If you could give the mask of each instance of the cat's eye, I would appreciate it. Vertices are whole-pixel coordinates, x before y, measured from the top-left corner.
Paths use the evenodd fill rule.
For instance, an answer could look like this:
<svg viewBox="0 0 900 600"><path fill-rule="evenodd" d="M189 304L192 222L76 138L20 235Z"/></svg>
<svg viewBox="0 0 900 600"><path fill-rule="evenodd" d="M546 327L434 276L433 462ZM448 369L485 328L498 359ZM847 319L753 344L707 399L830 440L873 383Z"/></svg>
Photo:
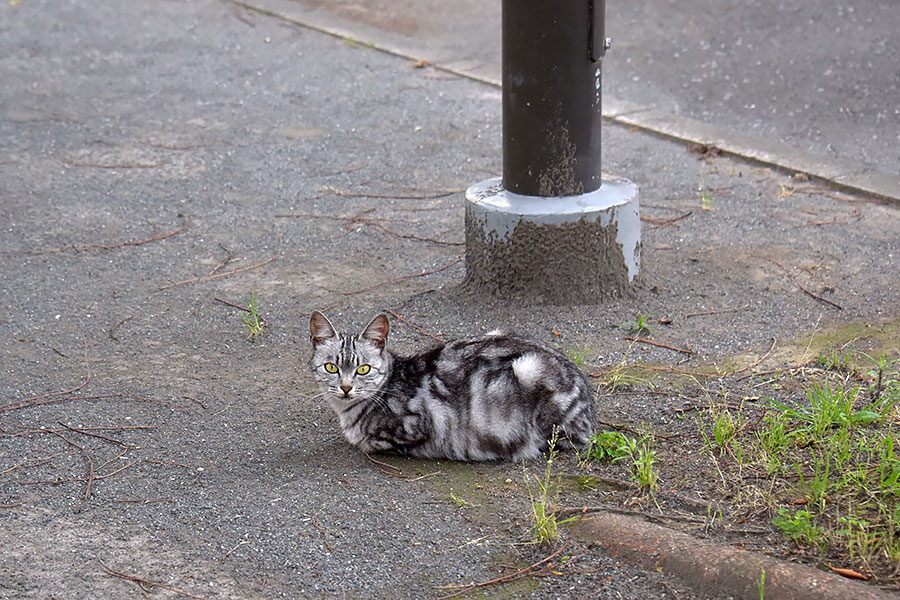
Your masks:
<svg viewBox="0 0 900 600"><path fill-rule="evenodd" d="M366 364L359 366L356 371L358 375L365 375L369 373L371 368L369 364Z"/></svg>
<svg viewBox="0 0 900 600"><path fill-rule="evenodd" d="M329 362L324 364L324 369L329 373L335 373L339 370L338 369L337 365Z"/></svg>

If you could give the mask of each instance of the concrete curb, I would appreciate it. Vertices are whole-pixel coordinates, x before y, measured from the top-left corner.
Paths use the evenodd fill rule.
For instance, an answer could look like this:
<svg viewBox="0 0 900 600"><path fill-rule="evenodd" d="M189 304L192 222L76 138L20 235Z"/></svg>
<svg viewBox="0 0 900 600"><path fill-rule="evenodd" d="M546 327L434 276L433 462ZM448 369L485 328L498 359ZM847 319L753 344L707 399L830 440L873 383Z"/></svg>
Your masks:
<svg viewBox="0 0 900 600"><path fill-rule="evenodd" d="M607 94L603 96L603 117L619 125L636 128L681 142L714 146L724 153L792 173L800 173L843 190L868 196L900 205L900 174L881 172L853 160L821 156L780 142L753 137L685 117L621 100ZM497 65L484 65L474 68L465 68L429 55L429 51L413 44L401 36L338 17L323 10L309 9L289 0L222 0L313 30L344 39L351 39L380 51L412 61L424 59L440 70L497 87L501 85L499 73L499 56Z"/></svg>
<svg viewBox="0 0 900 600"><path fill-rule="evenodd" d="M596 513L580 519L571 526L573 534L578 541L601 548L610 555L649 570L661 570L679 578L695 591L719 597L759 600L760 596L759 585L761 574L765 570L764 597L769 600L885 600L897 597L880 590L831 573L821 571L802 565L783 561L755 553L709 542L632 516L609 513Z"/></svg>

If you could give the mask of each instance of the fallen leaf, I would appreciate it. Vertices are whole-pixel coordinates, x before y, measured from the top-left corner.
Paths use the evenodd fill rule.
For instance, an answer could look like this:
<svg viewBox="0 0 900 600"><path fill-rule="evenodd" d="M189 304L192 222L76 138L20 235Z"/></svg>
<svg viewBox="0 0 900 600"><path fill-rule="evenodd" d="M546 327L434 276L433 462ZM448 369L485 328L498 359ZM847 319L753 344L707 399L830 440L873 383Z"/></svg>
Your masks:
<svg viewBox="0 0 900 600"><path fill-rule="evenodd" d="M851 569L840 568L828 565L831 570L836 573L846 578L862 580L868 580L873 576L870 574L863 574Z"/></svg>
<svg viewBox="0 0 900 600"><path fill-rule="evenodd" d="M708 156L716 156L722 151L714 145L708 144L692 144L688 147L688 151L700 155L701 157Z"/></svg>

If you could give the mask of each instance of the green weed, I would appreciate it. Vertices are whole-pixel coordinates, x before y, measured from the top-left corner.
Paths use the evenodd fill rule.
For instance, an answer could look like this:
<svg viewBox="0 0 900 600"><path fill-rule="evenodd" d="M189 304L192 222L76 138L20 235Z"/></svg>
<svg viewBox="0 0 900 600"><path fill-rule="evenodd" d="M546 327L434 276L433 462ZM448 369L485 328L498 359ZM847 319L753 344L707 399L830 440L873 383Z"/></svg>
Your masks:
<svg viewBox="0 0 900 600"><path fill-rule="evenodd" d="M577 365L581 365L585 363L588 355L590 351L588 347L579 348L576 346L567 351L566 355L573 363Z"/></svg>
<svg viewBox="0 0 900 600"><path fill-rule="evenodd" d="M711 437L703 428L701 432L707 450L716 449L722 454L728 449L740 451L740 447L736 440L738 435L743 429L745 425L741 408L735 409L730 408L726 402L721 405L711 404L710 408L701 412L701 420L706 417L711 418Z"/></svg>
<svg viewBox="0 0 900 600"><path fill-rule="evenodd" d="M760 461L765 467L767 473L772 474L779 472L783 467L783 457L791 442L786 418L781 414L770 414L763 417L762 426L755 434L756 442L760 452Z"/></svg>
<svg viewBox="0 0 900 600"><path fill-rule="evenodd" d="M856 371L856 365L855 354L849 350L842 351L836 348L833 348L828 351L823 351L817 358L817 364L824 369L850 373Z"/></svg>
<svg viewBox="0 0 900 600"><path fill-rule="evenodd" d="M854 401L858 395L859 387L853 387L848 389L841 385L833 388L828 381L823 388L817 383L806 393L810 406L794 407L771 400L771 405L779 410L790 419L798 422L803 425L797 429L797 433L805 433L812 439L822 439L831 428L865 425L881 419L882 415L869 407L859 410L854 410Z"/></svg>
<svg viewBox="0 0 900 600"><path fill-rule="evenodd" d="M634 469L633 479L645 490L651 493L655 492L659 476L658 471L655 466L658 461L655 451L648 440L644 438L641 442L632 458Z"/></svg>
<svg viewBox="0 0 900 600"><path fill-rule="evenodd" d="M812 458L807 464L813 466L813 473L804 475L802 465L798 463L794 465L799 478L798 490L805 499L808 505L818 507L820 513L825 511L826 503L829 497L829 489L832 484L830 479L831 469L830 455L825 452L823 457L812 451Z"/></svg>
<svg viewBox="0 0 900 600"><path fill-rule="evenodd" d="M640 385L645 385L651 388L653 387L652 383L649 379L635 375L635 369L629 367L624 359L616 367L606 374L601 384L607 392L612 392L624 388Z"/></svg>
<svg viewBox="0 0 900 600"><path fill-rule="evenodd" d="M637 314L634 320L625 321L622 325L622 327L627 329L629 334L637 336L644 335L649 337L652 333L652 329L647 325L647 321L653 318L650 316Z"/></svg>
<svg viewBox="0 0 900 600"><path fill-rule="evenodd" d="M606 431L595 434L591 439L591 444L587 452L587 458L596 462L630 460L631 477L641 488L651 493L655 491L659 475L658 470L655 465L658 461L655 451L652 447L652 437L648 435L639 440L615 431Z"/></svg>
<svg viewBox="0 0 900 600"><path fill-rule="evenodd" d="M250 295L247 299L247 306L246 311L243 315L243 321L248 334L248 340L262 334L265 326L265 322L258 313L257 298L255 291L251 291Z"/></svg>
<svg viewBox="0 0 900 600"><path fill-rule="evenodd" d="M701 169L700 175L700 179L698 187L698 192L700 196L700 205L702 210L707 211L712 210L712 199L713 199L711 191L705 183L705 174Z"/></svg>
<svg viewBox="0 0 900 600"><path fill-rule="evenodd" d="M637 440L628 437L620 432L614 431L606 431L597 433L591 437L591 443L587 452L587 458L596 462L602 462L607 461L614 462L630 457L635 454L637 447Z"/></svg>
<svg viewBox="0 0 900 600"><path fill-rule="evenodd" d="M820 527L816 524L815 516L811 513L805 510L799 510L791 516L789 509L783 508L778 511L780 516L773 518L772 522L777 527L781 529L792 541L803 545L819 547L824 543L826 535L825 530Z"/></svg>
<svg viewBox="0 0 900 600"><path fill-rule="evenodd" d="M533 541L540 544L551 544L559 537L558 526L575 518L557 520L556 507L558 488L552 481L552 467L558 453L556 446L558 439L558 432L555 427L549 443L543 475L539 477L529 476L528 471L524 470L525 483L528 488L532 510L532 523L531 530Z"/></svg>
<svg viewBox="0 0 900 600"><path fill-rule="evenodd" d="M808 388L803 402L794 405L769 400L766 414L752 430L746 460L762 467L771 478L769 503L776 505L803 498L805 508L795 512L787 507L781 508L772 522L796 543L816 547L819 551L844 556L868 569L878 566L896 577L900 551L900 429L895 409L900 398L900 362L883 359L866 373L861 385L852 385L834 376ZM720 440L715 437L716 419L708 437L710 445L726 440L729 430L728 419L719 414ZM841 369L857 360L841 356L835 366ZM864 376L854 369L853 381L859 381ZM737 432L734 439L738 441L745 432Z"/></svg>
<svg viewBox="0 0 900 600"><path fill-rule="evenodd" d="M455 503L457 507L461 509L468 508L474 508L477 506L464 499L458 497L451 491L449 494L451 500Z"/></svg>

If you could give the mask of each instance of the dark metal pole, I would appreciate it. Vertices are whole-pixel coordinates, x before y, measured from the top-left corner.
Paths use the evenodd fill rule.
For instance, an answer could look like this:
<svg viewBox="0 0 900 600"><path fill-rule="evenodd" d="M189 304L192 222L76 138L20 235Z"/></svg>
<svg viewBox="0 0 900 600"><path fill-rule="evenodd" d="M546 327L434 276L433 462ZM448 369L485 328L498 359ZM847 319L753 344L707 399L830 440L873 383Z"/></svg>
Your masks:
<svg viewBox="0 0 900 600"><path fill-rule="evenodd" d="M607 45L604 29L605 0L502 0L503 187L509 191L528 196L563 196L583 194L597 190L601 184L601 60Z"/></svg>
<svg viewBox="0 0 900 600"><path fill-rule="evenodd" d="M604 30L605 0L502 0L503 176L471 185L466 192L466 289L528 302L567 304L594 304L607 295L630 294L640 269L641 241L638 188L622 177L601 176L601 61L608 45Z"/></svg>

